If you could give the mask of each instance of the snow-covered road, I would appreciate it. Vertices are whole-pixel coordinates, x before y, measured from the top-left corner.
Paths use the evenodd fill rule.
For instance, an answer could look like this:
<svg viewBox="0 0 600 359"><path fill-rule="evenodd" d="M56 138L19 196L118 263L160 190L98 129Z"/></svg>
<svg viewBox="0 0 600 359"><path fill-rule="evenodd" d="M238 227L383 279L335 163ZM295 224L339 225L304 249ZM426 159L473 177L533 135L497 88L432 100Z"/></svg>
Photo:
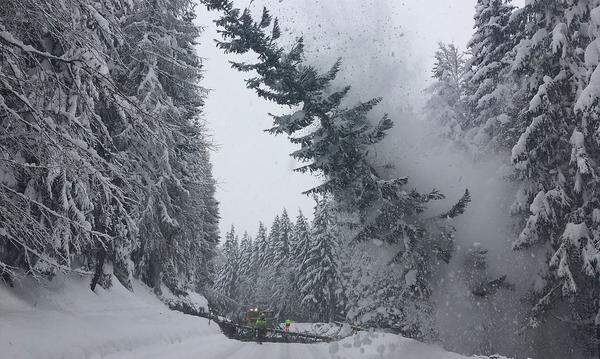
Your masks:
<svg viewBox="0 0 600 359"><path fill-rule="evenodd" d="M167 345L163 344L152 345L129 352L121 351L105 357L109 359L188 359L197 358L232 359L360 359L395 359L399 358L408 359L465 359L465 357L444 351L439 348L391 335L383 335L365 333L361 336L346 339L338 343L324 344L316 344L248 343L231 340L225 340L217 335L211 335L187 340Z"/></svg>
<svg viewBox="0 0 600 359"><path fill-rule="evenodd" d="M335 343L301 344L267 343L261 344L236 341L226 338L215 323L210 323L205 319L182 314L169 310L147 287L135 282L133 293L120 286L115 279L112 289L108 291L98 288L95 293L89 290L89 278L74 276L67 278L59 276L50 282L38 283L29 279L22 280L16 288L8 288L0 282L0 359L232 359L425 359L465 359L464 356L447 352L438 347L424 344L395 335L364 332Z"/></svg>
<svg viewBox="0 0 600 359"><path fill-rule="evenodd" d="M148 346L137 350L133 352L119 352L106 357L109 359L154 359L187 358L213 358L218 359L222 358L235 359L265 359L276 358L299 359L315 359L330 358L328 348L324 345L291 344L269 343L260 344L256 343L247 343L230 340L223 341L223 338L218 335L210 335L202 337L190 339L182 342L168 345L160 344Z"/></svg>

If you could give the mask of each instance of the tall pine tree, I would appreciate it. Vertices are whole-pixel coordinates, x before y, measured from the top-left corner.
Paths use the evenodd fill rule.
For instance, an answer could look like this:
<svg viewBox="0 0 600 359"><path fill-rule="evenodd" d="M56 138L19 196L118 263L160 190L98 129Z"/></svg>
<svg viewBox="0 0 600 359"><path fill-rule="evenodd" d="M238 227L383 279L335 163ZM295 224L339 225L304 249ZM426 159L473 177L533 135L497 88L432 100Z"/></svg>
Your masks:
<svg viewBox="0 0 600 359"><path fill-rule="evenodd" d="M466 90L465 80L466 66L467 61L464 55L455 45L440 43L435 54L435 60L432 75L435 81L431 87L427 90L431 93L426 105L426 110L430 119L440 126L442 130L442 135L459 144L463 145L463 138L468 125L468 121L465 90Z"/></svg>
<svg viewBox="0 0 600 359"><path fill-rule="evenodd" d="M341 293L339 268L338 263L338 239L339 233L335 233L335 217L326 199L321 199L317 204L310 234L309 249L299 268L300 275L299 286L302 306L308 318L314 321L329 322L334 320L339 309L339 298Z"/></svg>
<svg viewBox="0 0 600 359"><path fill-rule="evenodd" d="M595 103L587 95L595 85L590 74L595 64L588 54L584 57L584 49L589 48L593 31L589 32L593 2L532 1L519 11L518 16L527 20L523 38L514 50L513 75L521 78L519 94L530 101L522 110L520 138L512 150L512 159L522 184L512 211L526 216L525 225L514 245L515 250L538 246L545 249L547 259L532 294L534 306L530 324L537 326L550 317L557 316L581 324L580 328L590 328L600 308L597 298L599 292L598 277L599 249L597 233L599 206L596 187L597 151L595 115L589 112Z"/></svg>
<svg viewBox="0 0 600 359"><path fill-rule="evenodd" d="M0 73L0 130L3 134L0 157L6 159L0 165L0 267L9 276L21 267L33 274L47 274L79 268L94 271L91 288L99 284L106 286L113 272L125 286L130 287L132 275L139 275L159 292L163 282L176 292L201 287L212 271L210 263L218 235L215 224L218 216L205 132L199 117L204 90L199 86L201 64L193 46L200 31L193 23L192 3L188 1L64 1L58 2L12 1L4 2L0 14Z"/></svg>
<svg viewBox="0 0 600 359"><path fill-rule="evenodd" d="M255 244L255 269L256 276L255 289L254 287L256 304L266 308L270 307L271 291L272 290L271 283L270 269L272 265L272 260L270 238L267 234L267 229L262 222L260 222L257 234L254 242Z"/></svg>
<svg viewBox="0 0 600 359"><path fill-rule="evenodd" d="M256 280L256 273L254 270L253 265L255 252L254 251L254 245L251 238L247 232L244 232L240 245L239 262L240 287L239 290L241 300L245 303L251 304L254 303L254 291Z"/></svg>
<svg viewBox="0 0 600 359"><path fill-rule="evenodd" d="M222 267L219 270L218 276L215 284L215 288L218 293L233 301L238 301L240 293L240 252L239 245L233 225L227 234L222 249L224 259Z"/></svg>
<svg viewBox="0 0 600 359"><path fill-rule="evenodd" d="M468 44L470 57L466 64L465 83L465 97L467 116L467 120L463 127L466 132L467 140L476 145L478 149L498 150L505 149L509 146L500 135L500 127L509 120L508 108L510 108L508 99L512 96L510 84L505 77L510 63L507 59L507 55L514 46L516 37L513 33L510 20L514 7L505 0L479 0L476 5L475 24L475 32Z"/></svg>

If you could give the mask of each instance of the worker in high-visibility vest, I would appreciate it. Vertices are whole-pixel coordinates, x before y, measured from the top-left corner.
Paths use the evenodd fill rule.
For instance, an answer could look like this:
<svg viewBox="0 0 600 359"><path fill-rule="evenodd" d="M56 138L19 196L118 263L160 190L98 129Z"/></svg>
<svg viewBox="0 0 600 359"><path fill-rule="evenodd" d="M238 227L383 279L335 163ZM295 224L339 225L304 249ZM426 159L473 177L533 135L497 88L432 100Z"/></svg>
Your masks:
<svg viewBox="0 0 600 359"><path fill-rule="evenodd" d="M259 318L256 321L255 326L258 338L262 338L266 336L267 324L264 314L261 314Z"/></svg>
<svg viewBox="0 0 600 359"><path fill-rule="evenodd" d="M291 325L292 321L290 319L286 319L284 323L284 330L285 332L289 332Z"/></svg>

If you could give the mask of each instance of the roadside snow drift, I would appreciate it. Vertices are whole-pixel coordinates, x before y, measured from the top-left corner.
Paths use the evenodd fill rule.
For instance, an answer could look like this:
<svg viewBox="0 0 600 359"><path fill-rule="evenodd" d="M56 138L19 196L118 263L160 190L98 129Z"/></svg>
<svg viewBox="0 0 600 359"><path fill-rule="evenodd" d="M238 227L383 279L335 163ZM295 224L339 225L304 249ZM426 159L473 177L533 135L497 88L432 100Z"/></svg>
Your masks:
<svg viewBox="0 0 600 359"><path fill-rule="evenodd" d="M51 281L37 282L29 278L22 279L13 289L0 283L0 357L15 359L70 359L97 358L130 359L135 358L188 359L252 358L261 359L283 358L350 359L356 358L413 359L463 359L467 357L445 351L440 348L390 334L364 332L338 342L307 345L303 344L245 343L228 339L221 334L217 325L204 319L171 311L147 287L136 281L133 293L122 287L115 278L111 290L99 288L93 293L89 288L89 278L84 276L58 276Z"/></svg>

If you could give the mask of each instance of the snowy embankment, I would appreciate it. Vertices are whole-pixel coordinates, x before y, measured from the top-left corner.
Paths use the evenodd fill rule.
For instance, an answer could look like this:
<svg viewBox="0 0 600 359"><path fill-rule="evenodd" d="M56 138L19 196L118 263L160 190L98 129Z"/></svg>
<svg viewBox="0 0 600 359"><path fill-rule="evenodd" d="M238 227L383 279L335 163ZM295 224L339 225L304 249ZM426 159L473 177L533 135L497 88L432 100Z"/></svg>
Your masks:
<svg viewBox="0 0 600 359"><path fill-rule="evenodd" d="M310 345L302 344L245 343L228 339L221 334L217 325L204 319L171 311L146 287L139 283L134 283L134 293L125 289L115 279L113 288L107 291L99 288L94 293L89 290L87 277L59 277L51 281L39 283L27 278L21 281L12 289L0 283L0 357L13 359L90 358L110 358L114 359L151 358L171 359L266 358L337 358L465 359L465 357L444 351L440 348L390 334L374 333L362 333L335 343Z"/></svg>
<svg viewBox="0 0 600 359"><path fill-rule="evenodd" d="M338 338L345 338L351 336L353 332L352 328L349 324L335 323L324 323L320 322L314 323L306 323L298 322L300 323L293 322L290 327L290 331L295 332L312 334L322 336ZM283 323L281 323L279 327L283 328Z"/></svg>
<svg viewBox="0 0 600 359"><path fill-rule="evenodd" d="M8 288L0 283L0 346L3 358L95 358L126 350L133 350L153 344L170 344L183 341L193 337L210 336L220 339L221 335L218 326L213 323L209 326L207 321L169 310L152 292L149 288L134 281L134 294L121 286L117 280L113 278L113 287L107 291L97 286L96 292L89 291L89 277L71 277L67 280L63 277L57 277L52 280L38 283L29 278L24 279L16 284L15 288Z"/></svg>

